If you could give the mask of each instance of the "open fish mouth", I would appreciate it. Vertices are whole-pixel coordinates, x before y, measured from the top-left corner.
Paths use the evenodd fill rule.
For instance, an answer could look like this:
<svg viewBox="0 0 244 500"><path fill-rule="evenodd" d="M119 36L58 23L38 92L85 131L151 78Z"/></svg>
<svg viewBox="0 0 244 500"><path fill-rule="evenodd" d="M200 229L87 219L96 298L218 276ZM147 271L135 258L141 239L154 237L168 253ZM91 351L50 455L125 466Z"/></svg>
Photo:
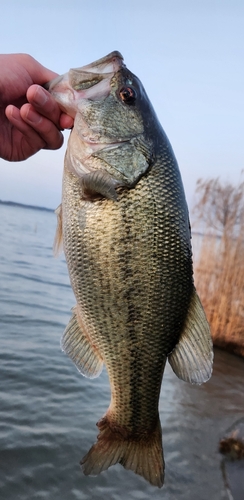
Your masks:
<svg viewBox="0 0 244 500"><path fill-rule="evenodd" d="M110 92L110 82L115 73L121 69L124 65L123 60L123 56L117 51L113 51L113 52L102 58L88 65L78 68L70 69L68 73L59 76L44 85L44 86L55 98L59 103L63 110L67 111L67 106L70 113L70 101L76 101L82 99L99 100L107 97ZM64 100L64 94L66 97Z"/></svg>
<svg viewBox="0 0 244 500"><path fill-rule="evenodd" d="M76 69L73 71L79 71L88 73L101 74L113 73L117 71L124 65L123 62L123 57L119 51L114 51L112 52L106 56L92 63Z"/></svg>

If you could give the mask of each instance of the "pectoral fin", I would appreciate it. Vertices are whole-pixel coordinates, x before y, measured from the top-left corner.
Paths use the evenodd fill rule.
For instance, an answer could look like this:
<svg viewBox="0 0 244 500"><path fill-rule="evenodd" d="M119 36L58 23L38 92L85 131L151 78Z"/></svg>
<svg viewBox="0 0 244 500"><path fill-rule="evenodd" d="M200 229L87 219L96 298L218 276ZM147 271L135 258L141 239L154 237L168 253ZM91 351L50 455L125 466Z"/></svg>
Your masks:
<svg viewBox="0 0 244 500"><path fill-rule="evenodd" d="M83 198L89 200L93 200L97 195L101 195L101 196L111 200L116 201L117 199L117 194L115 188L121 184L120 182L112 178L106 171L98 170L97 171L93 171L87 174L82 175L80 180L83 190Z"/></svg>
<svg viewBox="0 0 244 500"><path fill-rule="evenodd" d="M178 343L168 358L170 364L174 372L181 379L193 383L200 384L207 381L211 377L213 358L213 350L210 329L202 306L199 298L195 290L194 291L190 304L184 330L182 333Z"/></svg>
<svg viewBox="0 0 244 500"><path fill-rule="evenodd" d="M84 328L81 324L81 320L77 314L77 306L72 309L73 314L66 328L61 341L61 348L70 358L74 363L81 374L89 378L95 378L99 376L102 370L103 365L103 361L97 348L93 345Z"/></svg>
<svg viewBox="0 0 244 500"><path fill-rule="evenodd" d="M60 254L63 249L63 245L62 226L62 204L60 204L55 211L55 212L57 216L57 226L54 240L53 247L53 252L55 257L56 257Z"/></svg>

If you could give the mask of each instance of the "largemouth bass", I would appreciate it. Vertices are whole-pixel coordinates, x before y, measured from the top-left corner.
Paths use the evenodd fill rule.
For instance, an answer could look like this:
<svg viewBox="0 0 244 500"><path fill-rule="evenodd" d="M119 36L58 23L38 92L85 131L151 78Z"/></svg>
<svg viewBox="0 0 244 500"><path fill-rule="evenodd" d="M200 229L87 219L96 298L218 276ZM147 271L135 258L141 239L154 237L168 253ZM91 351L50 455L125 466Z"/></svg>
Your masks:
<svg viewBox="0 0 244 500"><path fill-rule="evenodd" d="M161 384L167 358L178 378L198 385L208 380L211 374L213 356L210 330L193 282L192 257L188 211L180 174L173 151L139 79L127 69L119 52L113 52L107 56L89 65L71 71L46 85L62 109L74 117L74 126L69 139L64 166L62 204L57 210L58 224L55 246L57 250L62 240L71 282L77 303L62 339L62 347L83 375L91 378L99 376L104 363L108 373L111 389L111 401L107 412L97 424L100 432L97 441L81 462L84 474L96 475L117 462L147 479L151 484L162 487L164 478L164 463L158 406Z"/></svg>

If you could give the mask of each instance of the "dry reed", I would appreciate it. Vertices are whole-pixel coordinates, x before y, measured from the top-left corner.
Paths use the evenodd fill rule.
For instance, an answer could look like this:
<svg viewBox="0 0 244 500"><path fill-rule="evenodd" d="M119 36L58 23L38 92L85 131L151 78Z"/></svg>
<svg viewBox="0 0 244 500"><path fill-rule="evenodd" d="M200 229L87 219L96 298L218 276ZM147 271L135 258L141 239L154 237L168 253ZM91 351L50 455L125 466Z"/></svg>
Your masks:
<svg viewBox="0 0 244 500"><path fill-rule="evenodd" d="M194 224L201 232L202 236L197 235L200 242L200 248L196 254L194 261L195 267L195 280L197 289L205 310L211 328L214 344L244 357L244 182L240 182L238 186L234 186L229 183L222 184L217 178L205 181L199 179L196 192L197 198L193 213Z"/></svg>

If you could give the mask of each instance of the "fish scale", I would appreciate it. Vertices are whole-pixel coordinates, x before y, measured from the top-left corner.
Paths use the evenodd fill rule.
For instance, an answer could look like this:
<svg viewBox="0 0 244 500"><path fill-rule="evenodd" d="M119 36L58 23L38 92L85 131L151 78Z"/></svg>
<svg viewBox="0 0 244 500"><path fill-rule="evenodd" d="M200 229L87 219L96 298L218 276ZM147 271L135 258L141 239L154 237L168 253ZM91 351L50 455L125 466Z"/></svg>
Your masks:
<svg viewBox="0 0 244 500"><path fill-rule="evenodd" d="M99 375L104 364L108 373L111 390L110 406L98 424L99 431L98 439L81 462L85 474L98 474L117 462L141 475L155 486L161 487L163 483L164 469L161 429L158 410L158 402L165 364L168 359L177 376L192 383L203 383L210 377L212 368L212 343L208 324L194 287L188 211L178 166L170 144L155 114L141 82L124 65L121 54L115 52L98 61L56 79L48 87L63 109L75 117L74 128L70 136L65 159L63 182L62 206L57 210L58 220L56 246L62 239L71 282L77 303L63 336L62 347L83 375L93 378ZM68 89L70 103L64 97Z"/></svg>
<svg viewBox="0 0 244 500"><path fill-rule="evenodd" d="M71 270L71 282L85 319L89 329L93 326L94 332L90 336L101 354L107 368L112 385L121 390L115 391L116 423L135 432L136 425L145 429L145 421L150 429L158 414L158 399L162 373L157 369L163 357L169 354L178 339L182 322L181 316L185 316L192 291L192 279L188 271L189 264L185 256L191 261L191 252L186 246L184 253L176 242L182 238L182 229L175 224L175 233L171 232L175 217L175 212L170 210L167 218L163 206L166 201L154 172L149 174L146 179L141 180L134 190L124 191L117 203L107 200L89 204L82 201L79 186L79 181L69 174L67 180L69 196L64 196L70 206L70 211L74 213L74 223L70 213L66 213L66 207L63 203L63 217L70 221L72 230L65 237L65 252L68 266ZM170 235L166 253L169 254L169 245L173 246L172 265L167 257L166 270L174 281L175 291L165 280L162 270L164 234ZM126 405L123 400L123 392L127 402L128 396L125 390L127 383L124 373L133 374L134 384L130 386L130 415L125 411ZM164 177L165 192L172 198L172 191L166 188L172 183L176 184L171 175L166 176L160 167L158 174ZM79 230L79 218L77 214L81 210L86 211L86 228L84 232ZM178 301L178 287L183 286L184 293L180 307ZM78 256L73 250L76 240L82 241ZM153 339L151 343L152 352L148 352L148 343L143 341L152 335ZM121 337L126 339L126 348L124 354L121 346ZM71 198L71 187L74 183L78 185ZM175 321L174 309L179 310L181 314ZM139 280L140 290L134 283L134 279ZM140 200L135 211L134 200ZM145 222L149 230L149 240L145 227ZM143 412L143 395L145 391L145 403ZM117 255L110 248L117 248ZM161 332L164 328L163 343ZM132 419L133 429L129 428ZM133 346L138 358L133 353ZM161 302L161 310L157 307ZM145 214L146 202L148 206ZM75 258L76 266L72 262ZM138 240L143 240L137 245ZM179 326L175 327L178 320Z"/></svg>

